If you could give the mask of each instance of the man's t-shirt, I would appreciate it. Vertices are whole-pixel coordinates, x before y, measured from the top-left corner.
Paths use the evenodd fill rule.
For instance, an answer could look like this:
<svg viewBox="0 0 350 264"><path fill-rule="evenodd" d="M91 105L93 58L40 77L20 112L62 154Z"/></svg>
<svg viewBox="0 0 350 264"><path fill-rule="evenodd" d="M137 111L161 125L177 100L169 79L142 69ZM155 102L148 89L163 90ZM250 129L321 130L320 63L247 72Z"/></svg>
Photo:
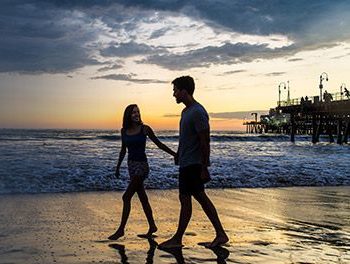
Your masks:
<svg viewBox="0 0 350 264"><path fill-rule="evenodd" d="M196 102L189 107L182 111L180 123L180 127L179 146L178 150L179 158L179 164L181 168L191 165L196 164L202 164L200 146L200 141L198 135L198 133L204 130L209 130L209 118L208 114L202 105Z"/></svg>

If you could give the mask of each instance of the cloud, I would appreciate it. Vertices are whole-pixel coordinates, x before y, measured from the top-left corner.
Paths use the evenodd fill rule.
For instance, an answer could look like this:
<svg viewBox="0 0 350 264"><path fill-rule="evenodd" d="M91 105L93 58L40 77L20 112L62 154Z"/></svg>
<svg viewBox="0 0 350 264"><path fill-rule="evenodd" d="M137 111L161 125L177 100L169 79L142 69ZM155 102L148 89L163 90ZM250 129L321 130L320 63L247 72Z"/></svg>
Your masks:
<svg viewBox="0 0 350 264"><path fill-rule="evenodd" d="M182 115L176 114L167 114L163 115L163 117L172 118L177 118L181 116Z"/></svg>
<svg viewBox="0 0 350 264"><path fill-rule="evenodd" d="M286 74L286 72L273 72L265 74L267 76L280 76Z"/></svg>
<svg viewBox="0 0 350 264"><path fill-rule="evenodd" d="M267 110L251 110L253 111L249 111L229 112L223 112L213 113L209 113L209 116L214 119L244 119L244 118L248 119L252 119L253 115L250 114L254 113L258 113L258 116L268 114L269 111ZM181 116L182 115L176 114L166 114L162 116L164 117L171 118L177 118Z"/></svg>
<svg viewBox="0 0 350 264"><path fill-rule="evenodd" d="M219 76L223 76L235 74L246 72L248 71L246 70L236 70L232 71L227 71L223 73L218 75Z"/></svg>
<svg viewBox="0 0 350 264"><path fill-rule="evenodd" d="M125 43L111 43L110 46L102 50L101 50L100 54L104 57L115 57L119 58L144 55L153 54L155 54L166 51L162 48L157 48L147 45L140 43L136 43L132 41Z"/></svg>
<svg viewBox="0 0 350 264"><path fill-rule="evenodd" d="M284 48L280 49L269 49L266 44L262 45L253 45L244 43L230 44L232 43L227 43L219 47L212 46L183 53L184 54L173 54L169 53L162 55L152 55L138 61L138 63L151 64L155 64L171 70L177 70L188 69L196 67L208 67L214 64L235 64L245 62L251 62L259 58L267 58L278 57L281 51L287 54L287 49Z"/></svg>
<svg viewBox="0 0 350 264"><path fill-rule="evenodd" d="M85 45L96 38L97 34L94 30L85 26L93 20L78 11L53 9L34 1L1 1L0 16L0 29L1 33L0 44L0 72L13 72L36 73L46 72L53 73L61 72L66 73L79 68L89 65L97 65L101 63L90 53L90 49Z"/></svg>
<svg viewBox="0 0 350 264"><path fill-rule="evenodd" d="M213 113L209 113L210 117L220 119L245 119L243 118L251 119L252 117L251 113L256 113L259 115L257 116L269 114L267 113L270 111L266 110L253 110L251 111L230 112L225 112Z"/></svg>
<svg viewBox="0 0 350 264"><path fill-rule="evenodd" d="M293 62L297 61L301 61L304 59L300 58L290 58L292 59L288 59L288 61Z"/></svg>
<svg viewBox="0 0 350 264"><path fill-rule="evenodd" d="M90 78L94 80L99 79L113 80L120 81L125 81L142 84L159 83L168 83L168 81L164 81L153 79L142 79L134 78L135 74L109 74L107 75L103 75Z"/></svg>
<svg viewBox="0 0 350 264"><path fill-rule="evenodd" d="M98 72L103 72L113 70L119 69L123 67L123 65L119 64L113 64L106 66L98 69Z"/></svg>
<svg viewBox="0 0 350 264"><path fill-rule="evenodd" d="M307 0L293 1L280 1L276 0L266 1L250 0L246 1L228 0L213 1L209 0L170 1L158 0L141 1L137 0L73 0L69 1L49 0L3 0L0 4L0 72L43 73L69 73L85 66L104 65L106 59L121 60L134 57L139 63L154 64L170 70L184 70L196 67L207 67L220 64L227 65L253 61L257 59L267 59L292 56L301 51L312 50L331 47L350 40L350 1L342 0L337 1L329 0L311 1ZM300 58L290 58L289 61L298 61ZM103 66L100 71L109 70Z"/></svg>

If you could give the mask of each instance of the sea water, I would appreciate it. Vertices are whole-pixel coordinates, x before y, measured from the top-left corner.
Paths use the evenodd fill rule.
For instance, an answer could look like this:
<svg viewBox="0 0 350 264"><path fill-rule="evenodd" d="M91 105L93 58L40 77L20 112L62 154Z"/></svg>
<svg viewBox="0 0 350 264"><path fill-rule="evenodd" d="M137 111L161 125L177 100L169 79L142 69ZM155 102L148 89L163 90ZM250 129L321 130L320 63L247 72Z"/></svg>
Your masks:
<svg viewBox="0 0 350 264"><path fill-rule="evenodd" d="M0 194L19 193L67 192L106 190L125 190L129 180L126 158L122 164L120 178L113 177L121 145L120 132L109 130L36 130L0 129ZM261 134L246 134L241 132L219 131L212 131L211 138L211 162L210 171L212 178L211 182L206 185L210 188L261 187L311 186L327 186L350 185L350 148L348 144L340 145L327 143L327 138L321 138L321 142L317 144L311 144L311 136L297 136L295 144L290 142L289 136L283 135ZM150 174L145 183L146 188L161 189L177 188L178 167L174 165L172 157L158 148L153 142L147 139L147 146L146 150L150 167ZM156 134L161 141L176 152L178 145L178 131L157 131Z"/></svg>

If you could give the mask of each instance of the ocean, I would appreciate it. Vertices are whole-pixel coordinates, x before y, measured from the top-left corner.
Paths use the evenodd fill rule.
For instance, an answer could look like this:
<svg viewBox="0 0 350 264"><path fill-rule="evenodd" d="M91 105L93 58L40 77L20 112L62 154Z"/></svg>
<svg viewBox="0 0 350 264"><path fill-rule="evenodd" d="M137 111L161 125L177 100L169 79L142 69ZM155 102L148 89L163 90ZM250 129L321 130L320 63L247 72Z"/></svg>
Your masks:
<svg viewBox="0 0 350 264"><path fill-rule="evenodd" d="M113 176L121 145L120 135L118 131L106 130L38 130L0 129L0 194L25 193L44 193L125 190L129 179L127 171L126 157L121 168L121 176L117 179ZM288 135L256 134L247 134L240 132L218 131L212 131L211 140L211 169L212 181L206 185L210 188L236 188L241 187L254 188L300 186L331 186L350 185L350 144L340 145L327 143L327 138L321 138L321 142L317 144L312 144L310 136L296 136L296 143L290 143ZM177 188L178 167L174 165L172 157L159 149L148 138L147 145L147 154L150 166L150 174L145 183L147 189L170 189ZM156 134L161 141L175 151L178 144L178 131L157 131Z"/></svg>

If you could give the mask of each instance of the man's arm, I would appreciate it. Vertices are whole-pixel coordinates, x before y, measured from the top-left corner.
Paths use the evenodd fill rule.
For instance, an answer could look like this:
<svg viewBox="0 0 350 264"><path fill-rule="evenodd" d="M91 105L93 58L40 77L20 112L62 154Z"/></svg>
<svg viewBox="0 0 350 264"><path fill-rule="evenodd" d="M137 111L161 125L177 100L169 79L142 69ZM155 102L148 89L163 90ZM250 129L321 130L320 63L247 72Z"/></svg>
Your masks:
<svg viewBox="0 0 350 264"><path fill-rule="evenodd" d="M209 129L204 129L206 130L203 130L198 133L200 144L201 160L202 168L201 177L204 183L210 181L210 175L208 170L208 166L210 166L209 159L210 161L210 133Z"/></svg>

